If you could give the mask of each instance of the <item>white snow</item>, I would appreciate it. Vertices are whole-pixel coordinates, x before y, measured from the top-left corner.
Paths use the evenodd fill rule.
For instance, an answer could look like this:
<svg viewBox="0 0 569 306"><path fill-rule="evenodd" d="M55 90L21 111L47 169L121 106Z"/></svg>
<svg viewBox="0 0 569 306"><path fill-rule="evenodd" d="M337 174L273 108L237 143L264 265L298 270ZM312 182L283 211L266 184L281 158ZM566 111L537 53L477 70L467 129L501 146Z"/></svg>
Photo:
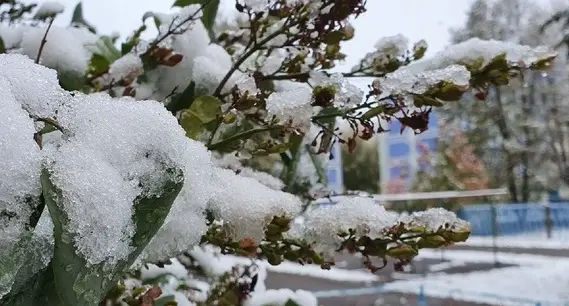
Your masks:
<svg viewBox="0 0 569 306"><path fill-rule="evenodd" d="M5 54L0 56L0 75L8 81L11 86L11 91L18 103L20 103L22 108L28 112L30 116L38 118L51 118L56 117L56 111L65 101L69 99L69 94L63 91L59 85L56 71L36 64L32 60L25 56L16 54Z"/></svg>
<svg viewBox="0 0 569 306"><path fill-rule="evenodd" d="M233 154L224 154L218 158L213 158L213 163L219 167L233 170L241 176L252 178L256 180L262 184L272 189L277 190L282 190L284 187L284 183L278 178L273 176L268 173L260 171L247 167L243 166L238 158Z"/></svg>
<svg viewBox="0 0 569 306"><path fill-rule="evenodd" d="M48 167L51 173L53 182L62 192L61 209L65 210L69 218L69 225L67 230L74 234L74 241L79 253L83 255L89 263L96 264L105 261L112 263L124 258L131 252L130 239L134 232L134 226L132 222L133 202L137 196L146 196L159 195L162 184L168 180L177 180L165 172L167 168L184 169L185 165L183 155L191 153L188 139L174 117L158 102L125 99L115 100L104 94L83 95L76 94L74 101L60 112L59 123L69 132L61 146L52 150ZM192 173L185 173L186 177L191 177ZM148 126L147 122L153 122L152 126ZM209 157L204 164L209 165ZM200 164L194 164L193 167L198 168Z"/></svg>
<svg viewBox="0 0 569 306"><path fill-rule="evenodd" d="M143 64L141 59L137 54L130 53L123 56L111 64L108 72L110 81L117 82L123 80L127 83L131 83L138 75L142 74L143 70Z"/></svg>
<svg viewBox="0 0 569 306"><path fill-rule="evenodd" d="M329 78L324 75L315 72L311 72L310 75L313 85L332 86L336 91L334 99L334 106L341 109L348 109L354 107L363 101L364 93L360 88L353 84L348 81L342 74L338 73L332 74Z"/></svg>
<svg viewBox="0 0 569 306"><path fill-rule="evenodd" d="M470 230L470 225L465 221L458 218L454 212L448 211L442 208L433 208L423 211L415 212L408 216L402 216L399 221L405 223L408 228L418 227L423 227L430 231L436 231L442 227L454 230Z"/></svg>
<svg viewBox="0 0 569 306"><path fill-rule="evenodd" d="M501 263L513 264L518 266L466 273L450 274L439 273L409 280L402 280L387 284L384 288L388 291L418 293L422 285L426 295L444 298L450 297L459 300L500 305L534 305L538 302L547 304L560 305L569 301L569 295L566 290L569 285L569 277L566 272L569 267L569 258L522 254L506 253L499 253L498 258ZM472 251L444 250L444 258L456 264L463 263L492 263L494 259L492 252ZM440 251L422 250L417 259L424 258L440 259L441 255Z"/></svg>
<svg viewBox="0 0 569 306"><path fill-rule="evenodd" d="M8 50L18 48L21 42L24 32L29 28L26 26L18 26L0 25L0 38L3 40L5 48Z"/></svg>
<svg viewBox="0 0 569 306"><path fill-rule="evenodd" d="M183 56L182 61L173 67L161 67L154 72L158 77L157 85L160 91L160 95L157 99L164 97L172 93L176 88L176 92L182 92L192 80L192 72L194 65L194 59L204 51L210 43L210 38L206 29L201 20L196 20L191 23L186 31L180 34L171 36L171 42L166 47L170 47L177 53ZM168 24L168 19L162 21L163 25ZM174 18L177 15L174 15L170 18Z"/></svg>
<svg viewBox="0 0 569 306"><path fill-rule="evenodd" d="M49 31L40 59L41 64L61 72L67 72L76 74L82 76L86 73L88 65L90 61L92 53L88 50L87 45L93 44L97 41L97 37L93 34L89 33L84 29L64 28L53 25ZM37 58L42 41L47 29L44 27L34 27L24 32L21 44L22 52L26 55L35 60Z"/></svg>
<svg viewBox="0 0 569 306"><path fill-rule="evenodd" d="M299 86L296 88L272 93L268 98L266 102L266 108L269 118L274 116L280 120L282 124L287 125L305 132L309 130L311 124L312 108L311 104L312 96L312 92L303 86Z"/></svg>
<svg viewBox="0 0 569 306"><path fill-rule="evenodd" d="M268 305L279 306L284 306L290 300L294 302L298 305L305 306L318 306L318 302L316 297L311 293L307 291L303 290L298 290L294 291L290 289L278 289L274 290L270 290L258 292L253 292L249 298L244 302L243 306L264 306Z"/></svg>
<svg viewBox="0 0 569 306"><path fill-rule="evenodd" d="M412 71L417 72L426 70L439 69L455 64L465 64L472 63L479 59L483 59L483 64L487 64L491 60L497 56L506 53L506 58L510 63L517 64L521 63L527 67L542 59L557 56L557 52L546 46L531 47L526 45L521 45L511 42L506 42L494 40L483 40L479 38L472 38L464 42L451 46L429 58L408 66Z"/></svg>
<svg viewBox="0 0 569 306"><path fill-rule="evenodd" d="M545 232L526 233L518 235L508 236L501 236L496 238L496 245L500 247L513 248L520 248L529 249L533 248L544 249L569 249L569 230L558 230L552 232L552 238L548 238ZM471 236L467 241L460 244L463 245L477 247L492 247L494 243L492 236Z"/></svg>
<svg viewBox="0 0 569 306"><path fill-rule="evenodd" d="M52 17L63 12L65 8L65 6L59 2L53 1L47 1L42 3L41 3L39 7L36 12L36 18L43 19L43 18Z"/></svg>
<svg viewBox="0 0 569 306"><path fill-rule="evenodd" d="M302 204L298 198L291 194L276 190L271 189L254 179L237 175L233 171L219 168L214 171L219 180L218 191L214 193L210 202L209 207L217 218L226 222L235 237L239 239L247 237L251 237L259 242L264 236L264 230L266 226L271 220L273 216L283 216L292 218L300 212Z"/></svg>
<svg viewBox="0 0 569 306"><path fill-rule="evenodd" d="M338 248L342 240L338 235L340 233L348 233L348 229L354 229L358 237L363 236L367 236L373 239L384 237L384 230L396 224L397 219L394 215L387 212L384 207L374 202L373 199L360 197L351 197L343 200L332 206L311 211L305 214L305 220L302 226L302 231L306 240L315 243L314 247L317 251L331 254Z"/></svg>
<svg viewBox="0 0 569 306"><path fill-rule="evenodd" d="M463 66L459 65L450 65L441 69L428 70L420 72L414 72L410 69L402 68L379 79L380 85L380 89L387 94L408 93L420 94L424 93L433 86L443 81L447 81L456 85L465 87L469 85L469 81L471 76L470 72Z"/></svg>
<svg viewBox="0 0 569 306"><path fill-rule="evenodd" d="M33 122L21 106L12 92L13 86L1 75L9 71L2 70L4 57L0 57L0 112L3 118L0 122L0 165L0 173L0 228L2 228L2 235L0 235L0 252L8 251L21 237L25 231L33 208L39 204L40 186L41 153L34 139L35 128Z"/></svg>

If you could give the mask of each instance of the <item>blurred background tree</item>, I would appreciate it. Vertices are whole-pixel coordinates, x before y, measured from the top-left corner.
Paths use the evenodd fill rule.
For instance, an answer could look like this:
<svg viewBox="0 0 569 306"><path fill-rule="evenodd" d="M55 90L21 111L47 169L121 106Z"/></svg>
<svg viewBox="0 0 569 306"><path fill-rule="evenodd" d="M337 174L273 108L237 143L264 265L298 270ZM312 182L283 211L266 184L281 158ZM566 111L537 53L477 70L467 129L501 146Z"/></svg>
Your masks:
<svg viewBox="0 0 569 306"><path fill-rule="evenodd" d="M343 168L344 184L346 190L353 190L364 191L373 194L381 193L380 186L380 170L378 146L378 138L374 137L368 141L358 143L354 152L350 153L349 154L347 146L343 145L342 148Z"/></svg>

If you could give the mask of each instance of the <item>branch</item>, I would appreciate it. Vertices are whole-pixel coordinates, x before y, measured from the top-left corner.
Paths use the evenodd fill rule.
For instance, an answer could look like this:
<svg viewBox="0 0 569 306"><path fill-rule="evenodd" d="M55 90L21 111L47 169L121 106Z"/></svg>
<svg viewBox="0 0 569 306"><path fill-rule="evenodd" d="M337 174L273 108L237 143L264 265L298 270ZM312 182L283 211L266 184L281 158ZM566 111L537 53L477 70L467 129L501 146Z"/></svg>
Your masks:
<svg viewBox="0 0 569 306"><path fill-rule="evenodd" d="M228 72L224 77L214 92L213 96L219 97L223 88L235 71L252 55L257 51L258 51L260 46L262 46L279 35L283 34L286 27L287 26L283 26L282 28L274 32L256 44L239 58Z"/></svg>
<svg viewBox="0 0 569 306"><path fill-rule="evenodd" d="M207 146L209 150L215 150L223 146L235 141L247 138L255 134L263 132L281 129L284 127L280 126L269 126L271 127L267 127L252 129L239 133L213 144L211 144Z"/></svg>
<svg viewBox="0 0 569 306"><path fill-rule="evenodd" d="M35 61L36 64L39 64L40 58L43 51L44 47L47 42L47 36L50 30L55 18L51 18L47 28L41 42L40 47L38 51L38 54Z"/></svg>
<svg viewBox="0 0 569 306"><path fill-rule="evenodd" d="M175 22L177 17L176 17L172 20L170 24L167 32L160 37L159 37L154 41L152 43L145 53L141 56L141 58L146 56L157 46L163 41L171 35L176 34L177 30L188 22L194 20L194 17L198 15L212 0L206 0L204 4L193 14L189 16L181 22L176 26L173 27L174 22Z"/></svg>
<svg viewBox="0 0 569 306"><path fill-rule="evenodd" d="M33 118L37 121L46 123L51 125L61 132L64 132L63 128L60 126L58 122L53 119L47 118Z"/></svg>

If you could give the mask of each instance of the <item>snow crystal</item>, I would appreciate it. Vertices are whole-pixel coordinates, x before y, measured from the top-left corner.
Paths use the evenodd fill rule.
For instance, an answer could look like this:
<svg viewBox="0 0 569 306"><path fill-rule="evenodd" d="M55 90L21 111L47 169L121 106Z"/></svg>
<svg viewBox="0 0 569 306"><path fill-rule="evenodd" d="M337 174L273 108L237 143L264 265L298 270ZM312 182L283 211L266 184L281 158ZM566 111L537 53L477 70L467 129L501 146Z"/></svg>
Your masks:
<svg viewBox="0 0 569 306"><path fill-rule="evenodd" d="M197 208L191 206L195 201L182 196L174 202L173 207L164 224L159 231L144 250L138 260L141 263L155 262L169 258L171 256L179 254L185 251L190 247L198 244L202 236L207 230L204 212L196 212ZM190 189L188 186L184 188Z"/></svg>
<svg viewBox="0 0 569 306"><path fill-rule="evenodd" d="M0 250L8 250L19 240L26 229L32 212L32 208L39 204L40 186L41 152L33 137L35 132L34 125L28 114L22 109L16 98L12 93L10 84L1 74L5 71L0 69L0 113L4 116L0 122L0 169L0 220L0 227L2 231L0 238ZM6 58L0 56L0 60Z"/></svg>
<svg viewBox="0 0 569 306"><path fill-rule="evenodd" d="M312 98L312 93L309 89L299 86L295 89L291 88L290 90L272 93L268 98L266 102L266 108L269 118L274 116L282 121L281 123L289 125L294 128L304 131L309 131L312 112L311 102Z"/></svg>
<svg viewBox="0 0 569 306"><path fill-rule="evenodd" d="M279 71L284 62L289 55L289 52L282 48L279 48L270 53L268 57L263 56L259 56L257 60L258 66L260 67L260 71L265 75L271 75Z"/></svg>
<svg viewBox="0 0 569 306"><path fill-rule="evenodd" d="M188 148L189 141L173 116L158 102L129 99L115 100L104 94L83 95L79 94L69 106L61 110L60 123L68 132L67 138L49 157L48 167L53 182L62 191L61 208L69 215L69 225L67 230L74 234L75 244L79 253L83 255L89 263L94 264L107 261L111 264L126 257L131 251L130 241L135 229L132 221L133 201L139 196L160 195L159 189L166 180L174 179L166 174L165 169L173 167L183 170L186 165L185 155L193 153ZM153 122L152 126L146 129L148 122ZM189 177L194 173L183 173Z"/></svg>
<svg viewBox="0 0 569 306"><path fill-rule="evenodd" d="M407 38L400 34L394 36L390 36L382 38L376 42L374 51L366 54L364 58L362 63L357 65L352 68L352 71L357 71L362 68L360 65L363 64L363 68L373 67L377 65L384 65L395 59L398 59L406 54L409 42Z"/></svg>
<svg viewBox="0 0 569 306"><path fill-rule="evenodd" d="M544 46L532 47L525 45L521 45L511 42L507 42L495 40L483 40L479 38L472 38L464 42L454 45L439 52L432 57L423 61L410 65L409 68L415 71L438 69L454 64L466 64L471 63L479 59L483 59L483 64L487 64L494 58L499 55L506 53L508 62L516 64L521 63L527 66L531 65L542 59L555 56L557 53L550 48Z"/></svg>
<svg viewBox="0 0 569 306"><path fill-rule="evenodd" d="M0 76L4 77L11 85L11 90L15 98L28 113L33 117L46 118L51 118L55 116L57 110L65 100L69 99L69 95L60 88L57 76L57 72L53 70L36 64L30 59L25 56L16 54L5 54L0 56Z"/></svg>
<svg viewBox="0 0 569 306"><path fill-rule="evenodd" d="M400 56L404 55L407 50L409 44L409 40L401 34L396 34L398 35L392 36L384 37L378 40L374 46L376 50L380 52L384 55L392 58L396 58Z"/></svg>
<svg viewBox="0 0 569 306"><path fill-rule="evenodd" d="M268 305L281 306L285 306L290 299L297 305L302 306L317 306L318 304L317 298L309 291L302 290L298 290L294 291L290 289L274 289L272 290L262 291L258 292L256 291L252 292L251 296L245 301L244 306L259 306Z"/></svg>
<svg viewBox="0 0 569 306"><path fill-rule="evenodd" d="M392 73L386 75L384 78L380 79L380 87L383 92L391 94L408 93L421 94L425 92L433 86L443 81L447 81L459 86L468 86L471 74L464 66L458 65L451 65L441 69L429 70L415 73L409 69L400 69Z"/></svg>
<svg viewBox="0 0 569 306"><path fill-rule="evenodd" d="M355 85L351 83L340 73L335 73L330 76L330 80L320 85L332 85L336 90L334 102L334 106L341 109L348 109L354 107L363 101L364 92Z"/></svg>
<svg viewBox="0 0 569 306"><path fill-rule="evenodd" d="M469 229L470 225L465 221L458 218L455 213L441 208L432 208L425 211L415 212L408 216L404 216L400 218L400 221L404 223L409 227L424 227L431 231L437 231L439 228L447 226L452 229L463 230Z"/></svg>
<svg viewBox="0 0 569 306"><path fill-rule="evenodd" d="M41 19L49 17L54 17L54 16L63 12L65 8L65 6L59 2L49 1L48 1L41 3L41 4L36 12L36 17Z"/></svg>
<svg viewBox="0 0 569 306"><path fill-rule="evenodd" d="M268 173L256 170L242 165L238 157L235 156L235 154L225 154L218 158L213 158L212 161L215 165L221 168L231 169L237 173L241 176L252 178L256 180L266 186L272 189L278 190L282 190L284 187L284 183L279 179L273 176Z"/></svg>
<svg viewBox="0 0 569 306"><path fill-rule="evenodd" d="M263 185L254 179L237 175L231 170L217 168L215 172L218 178L218 192L214 193L209 205L209 207L217 218L227 223L232 231L234 236L239 239L247 237L251 237L259 241L264 237L264 228L271 221L273 216L284 216L292 218L301 210L301 201L295 196L291 194L271 189Z"/></svg>
<svg viewBox="0 0 569 306"><path fill-rule="evenodd" d="M141 58L134 54L130 53L123 56L114 62L110 65L108 74L111 81L117 82L120 80L124 80L128 83L132 82L135 78L143 72L143 64Z"/></svg>
<svg viewBox="0 0 569 306"><path fill-rule="evenodd" d="M84 46L84 38L77 35L78 31L73 30L60 27L53 25L47 36L46 41L40 59L41 64L59 71L75 73L82 76L86 73L91 57L91 52ZM30 29L24 33L21 45L24 54L35 60L37 58L42 41L46 31L45 27L38 27Z"/></svg>
<svg viewBox="0 0 569 306"><path fill-rule="evenodd" d="M304 238L309 242L314 242L316 250L330 254L339 247L342 240L337 234L344 232L348 233L349 228L355 230L358 236L367 236L373 239L383 237L384 230L396 224L397 219L395 215L386 211L384 207L378 204L372 198L354 197L348 197L342 199L336 204L330 207L316 209L309 212L305 215L305 221L302 227Z"/></svg>
<svg viewBox="0 0 569 306"><path fill-rule="evenodd" d="M256 180L262 184L272 189L277 190L282 190L285 186L283 182L279 179L265 172L258 171L247 167L243 167L245 168L240 169L239 174L241 176L252 178Z"/></svg>

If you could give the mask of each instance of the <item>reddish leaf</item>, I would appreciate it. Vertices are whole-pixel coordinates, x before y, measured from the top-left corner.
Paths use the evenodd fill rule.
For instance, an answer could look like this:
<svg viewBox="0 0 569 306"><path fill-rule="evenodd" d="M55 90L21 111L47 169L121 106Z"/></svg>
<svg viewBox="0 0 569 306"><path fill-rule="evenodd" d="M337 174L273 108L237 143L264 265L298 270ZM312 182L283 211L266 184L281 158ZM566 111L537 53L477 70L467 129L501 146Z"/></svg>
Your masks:
<svg viewBox="0 0 569 306"><path fill-rule="evenodd" d="M144 295L139 298L140 306L154 306L155 304L155 300L162 294L162 290L158 287L153 287L148 290Z"/></svg>
<svg viewBox="0 0 569 306"><path fill-rule="evenodd" d="M486 91L482 91L475 94L476 99L480 100L481 101L487 100L486 99L488 95L488 92Z"/></svg>
<svg viewBox="0 0 569 306"><path fill-rule="evenodd" d="M124 96L128 96L133 97L136 95L136 89L130 86L126 86L124 90L122 95Z"/></svg>
<svg viewBox="0 0 569 306"><path fill-rule="evenodd" d="M350 138L348 141L348 149L350 153L354 152L356 147L356 142L355 138Z"/></svg>
<svg viewBox="0 0 569 306"><path fill-rule="evenodd" d="M183 55L181 54L174 54L165 58L161 61L161 64L170 67L172 67L176 65L182 61L183 59Z"/></svg>
<svg viewBox="0 0 569 306"><path fill-rule="evenodd" d="M154 49L151 54L156 60L161 61L166 57L171 54L172 54L173 50L174 49L166 48L158 48L158 47Z"/></svg>

